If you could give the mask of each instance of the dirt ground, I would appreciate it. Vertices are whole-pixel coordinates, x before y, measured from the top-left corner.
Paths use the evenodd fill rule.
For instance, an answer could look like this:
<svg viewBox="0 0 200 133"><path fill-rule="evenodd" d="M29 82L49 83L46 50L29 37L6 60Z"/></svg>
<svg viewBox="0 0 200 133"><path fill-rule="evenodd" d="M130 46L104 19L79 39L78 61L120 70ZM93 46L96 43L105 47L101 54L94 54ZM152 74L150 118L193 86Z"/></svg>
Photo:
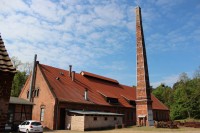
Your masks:
<svg viewBox="0 0 200 133"><path fill-rule="evenodd" d="M179 133L200 133L200 128L188 128L182 127L178 129L165 129L161 128L147 127L127 127L129 128L117 129L108 130L94 131L88 131L84 132L78 131L60 130L55 131L45 132L43 133L48 133L52 132L57 133L170 133L174 132Z"/></svg>

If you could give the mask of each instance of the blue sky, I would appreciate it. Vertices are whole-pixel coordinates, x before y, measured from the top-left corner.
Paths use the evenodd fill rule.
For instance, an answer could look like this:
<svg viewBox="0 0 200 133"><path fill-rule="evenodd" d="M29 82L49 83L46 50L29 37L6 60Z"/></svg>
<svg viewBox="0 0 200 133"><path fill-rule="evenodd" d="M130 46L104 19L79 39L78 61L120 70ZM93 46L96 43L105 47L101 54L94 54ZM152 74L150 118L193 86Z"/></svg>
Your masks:
<svg viewBox="0 0 200 133"><path fill-rule="evenodd" d="M138 2L142 10L143 24L145 39L149 69L150 81L151 85L155 87L162 83L167 85L171 85L177 81L178 77L182 72L186 72L191 77L200 64L200 0L139 0L62 0L1 0L0 9L0 31L6 47L11 57L16 56L23 62L32 62L36 53L41 64L45 64L64 69L68 69L68 65L73 65L73 70L80 72L82 70L105 76L118 80L120 83L128 85L136 85L136 67L135 20L135 8Z"/></svg>

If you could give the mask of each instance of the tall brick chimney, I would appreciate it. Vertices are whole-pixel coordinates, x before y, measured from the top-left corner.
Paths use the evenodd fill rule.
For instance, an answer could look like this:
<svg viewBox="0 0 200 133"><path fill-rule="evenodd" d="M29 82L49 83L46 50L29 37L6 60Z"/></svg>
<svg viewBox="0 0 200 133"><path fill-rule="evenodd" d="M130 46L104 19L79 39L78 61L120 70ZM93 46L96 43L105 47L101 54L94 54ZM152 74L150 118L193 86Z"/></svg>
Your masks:
<svg viewBox="0 0 200 133"><path fill-rule="evenodd" d="M152 106L151 93L149 81L148 67L147 62L146 52L145 45L143 30L142 23L141 9L138 5L135 10L136 10L136 34L137 60L137 78L136 97L136 108L137 120L137 124L141 126L153 126L154 123L153 120Z"/></svg>
<svg viewBox="0 0 200 133"><path fill-rule="evenodd" d="M6 120L7 122L8 107L10 98L12 83L14 76L16 72L16 69L14 68L12 63L10 59L6 49L4 45L4 43L1 37L1 33L0 35L0 132L3 132L5 128Z"/></svg>

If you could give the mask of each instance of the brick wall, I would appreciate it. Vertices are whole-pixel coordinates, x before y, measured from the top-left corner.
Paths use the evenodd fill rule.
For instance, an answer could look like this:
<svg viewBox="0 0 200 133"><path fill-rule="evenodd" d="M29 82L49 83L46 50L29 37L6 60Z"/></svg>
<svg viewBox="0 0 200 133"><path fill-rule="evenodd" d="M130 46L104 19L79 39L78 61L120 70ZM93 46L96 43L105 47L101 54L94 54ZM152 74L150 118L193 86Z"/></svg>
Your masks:
<svg viewBox="0 0 200 133"><path fill-rule="evenodd" d="M111 106L101 106L85 104L72 103L68 103L66 102L64 103L60 103L59 108L60 111L60 108L64 108L70 110L89 110L104 112L110 112L124 114L123 119L123 124L128 125L126 126L131 126L136 124L136 109L134 108L115 107ZM59 119L58 121L58 129L60 124L59 122L61 121ZM60 119L60 115L59 118Z"/></svg>
<svg viewBox="0 0 200 133"><path fill-rule="evenodd" d="M12 84L12 82L14 75L13 73L0 72L0 131L4 130L6 121L7 121L7 115L9 102L11 90Z"/></svg>
<svg viewBox="0 0 200 133"><path fill-rule="evenodd" d="M55 99L52 94L41 72L37 64L37 68L35 89L39 89L39 94L38 98L37 96L33 98L33 103L35 103L35 105L33 105L32 118L33 120L37 120L40 121L40 118L41 108L43 108L45 109L44 114L44 121L40 122L44 125L43 126L48 128L52 130L55 129L54 117L54 113L56 112L54 107L55 105ZM27 91L29 91L30 87L30 76L22 91L19 97L23 98L28 100L27 95Z"/></svg>
<svg viewBox="0 0 200 133"><path fill-rule="evenodd" d="M123 123L122 120L122 116L120 117L121 116L85 116L85 130L96 129L100 129L112 127L115 127L115 124L120 125L124 124ZM96 117L96 120L94 120L94 117ZM116 119L114 118L116 117Z"/></svg>
<svg viewBox="0 0 200 133"><path fill-rule="evenodd" d="M66 115L66 120L65 118L66 122L65 129L68 129L70 127L71 130L80 131L82 131L94 129L98 129L111 128L115 127L116 124L120 126L121 124L121 127L123 123L122 116L78 116L70 116ZM95 117L95 121L94 118L94 117Z"/></svg>
<svg viewBox="0 0 200 133"><path fill-rule="evenodd" d="M167 110L153 110L153 117L155 121L169 121L170 120L169 115L170 112Z"/></svg>
<svg viewBox="0 0 200 133"><path fill-rule="evenodd" d="M71 116L71 130L81 131L85 131L84 130L85 116Z"/></svg>

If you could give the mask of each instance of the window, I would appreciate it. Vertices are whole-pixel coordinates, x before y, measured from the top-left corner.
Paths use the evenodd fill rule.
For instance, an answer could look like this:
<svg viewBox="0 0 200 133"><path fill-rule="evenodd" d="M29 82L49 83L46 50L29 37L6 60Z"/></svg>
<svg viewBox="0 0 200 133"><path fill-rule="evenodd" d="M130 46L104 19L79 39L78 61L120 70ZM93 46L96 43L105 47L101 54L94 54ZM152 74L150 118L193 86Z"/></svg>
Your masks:
<svg viewBox="0 0 200 133"><path fill-rule="evenodd" d="M28 122L24 125L29 125L30 122Z"/></svg>
<svg viewBox="0 0 200 133"><path fill-rule="evenodd" d="M39 122L32 122L31 125L36 126L40 126L42 124Z"/></svg>
<svg viewBox="0 0 200 133"><path fill-rule="evenodd" d="M29 91L27 91L27 100L29 97Z"/></svg>
<svg viewBox="0 0 200 133"><path fill-rule="evenodd" d="M133 106L137 106L136 105L135 101L131 100L129 100L129 104Z"/></svg>
<svg viewBox="0 0 200 133"><path fill-rule="evenodd" d="M38 97L39 95L39 88L35 89L33 89L32 92L31 96L32 94L32 99L34 97ZM27 91L27 100L29 97L29 91Z"/></svg>
<svg viewBox="0 0 200 133"><path fill-rule="evenodd" d="M25 125L26 124L26 120L25 122L21 123L21 125Z"/></svg>
<svg viewBox="0 0 200 133"><path fill-rule="evenodd" d="M118 99L117 98L113 98L107 97L107 102L111 104L118 105L119 103Z"/></svg>
<svg viewBox="0 0 200 133"><path fill-rule="evenodd" d="M44 121L44 113L45 109L43 108L41 108L40 117L40 121Z"/></svg>
<svg viewBox="0 0 200 133"><path fill-rule="evenodd" d="M104 120L107 121L107 117L104 117Z"/></svg>
<svg viewBox="0 0 200 133"><path fill-rule="evenodd" d="M36 89L32 90L32 97L35 97L35 90Z"/></svg>
<svg viewBox="0 0 200 133"><path fill-rule="evenodd" d="M94 117L94 121L97 121L97 117Z"/></svg>
<svg viewBox="0 0 200 133"><path fill-rule="evenodd" d="M39 94L39 89L37 89L36 91L36 95L38 98Z"/></svg>
<svg viewBox="0 0 200 133"><path fill-rule="evenodd" d="M115 122L117 119L117 117L114 117Z"/></svg>

